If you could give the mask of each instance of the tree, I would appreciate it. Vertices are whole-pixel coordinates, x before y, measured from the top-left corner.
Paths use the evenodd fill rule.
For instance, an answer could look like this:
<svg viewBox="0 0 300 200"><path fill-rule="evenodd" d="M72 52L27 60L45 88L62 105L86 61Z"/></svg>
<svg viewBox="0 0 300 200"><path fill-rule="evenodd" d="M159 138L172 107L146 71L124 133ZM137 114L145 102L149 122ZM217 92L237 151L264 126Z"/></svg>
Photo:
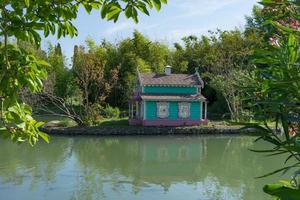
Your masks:
<svg viewBox="0 0 300 200"><path fill-rule="evenodd" d="M54 77L53 88L53 94L56 96L60 97L65 98L68 93L67 91L69 83L67 82L70 80L70 76L71 74L65 64L65 58L62 53L62 50L59 43L55 46L52 46L50 43L49 46L47 54L47 62L52 66L48 68L48 75Z"/></svg>
<svg viewBox="0 0 300 200"><path fill-rule="evenodd" d="M282 1L264 0L260 2L263 6L263 11L267 13L264 24L271 26L275 30L269 41L265 43L263 47L256 50L254 57L254 62L256 67L252 70L253 76L247 81L252 82L252 87L247 87L248 99L252 99L251 104L257 119L263 120L264 125L255 124L251 124L245 128L251 127L256 128L261 136L255 140L263 140L273 145L272 149L257 150L253 150L254 152L269 153L269 156L286 155L283 167L260 177L269 176L281 172L285 173L291 170L295 170L290 181L281 181L275 184L268 184L263 187L264 191L277 199L286 200L288 199L293 200L299 199L300 193L299 177L300 157L299 141L300 137L300 92L300 53L300 42L299 1ZM269 127L268 120L275 123L276 131ZM279 136L277 131L281 125L282 129L283 137Z"/></svg>
<svg viewBox="0 0 300 200"><path fill-rule="evenodd" d="M28 87L32 93L42 90L42 80L46 78L46 73L45 66L49 66L47 62L36 59L33 55L17 46L9 44L9 38L14 38L19 41L28 41L33 44L39 45L41 40L40 32L43 32L46 38L49 34L57 34L58 38L68 35L72 37L77 35L77 28L73 25L72 20L76 19L79 7L82 5L89 14L92 9L101 10L101 17L110 20L117 21L120 13L124 12L127 18L132 18L136 23L138 20L138 10L149 15L148 9L154 7L159 11L162 3L166 3L166 0L124 0L120 1L108 0L68 0L56 2L49 0L40 1L24 0L15 0L11 1L5 0L0 3L0 13L1 17L0 26L0 35L3 39L0 49L0 88L1 114L0 119L1 135L11 138L12 141L22 142L28 140L31 145L34 145L40 135L46 142L49 138L43 133L39 131L39 127L43 124L35 121L31 116L31 107L20 101L19 94L23 87Z"/></svg>
<svg viewBox="0 0 300 200"><path fill-rule="evenodd" d="M264 25L264 15L261 6L256 5L252 7L252 12L251 16L246 16L245 34L253 34L253 33L261 37L261 38L265 38L266 36L264 35L268 34L270 27Z"/></svg>
<svg viewBox="0 0 300 200"><path fill-rule="evenodd" d="M98 105L102 106L105 105L105 101L111 91L111 88L115 85L118 78L119 70L120 69L116 68L111 69L107 77L106 74L106 66L107 58L106 49L101 46L97 46L91 39L87 42L89 47L87 52L83 46L79 47L75 46L74 51L74 61L72 69L73 75L74 73L75 82L80 90L80 93L82 97L82 103L84 110L82 117L88 120L93 118L93 114L92 110L95 110L94 105Z"/></svg>
<svg viewBox="0 0 300 200"><path fill-rule="evenodd" d="M38 93L35 95L39 97L42 102L39 106L39 110L45 112L43 115L49 115L53 116L66 117L74 121L80 126L84 126L86 125L81 115L78 114L74 109L74 105L70 104L69 102L62 98L49 93L40 92L42 93ZM49 105L53 105L58 111L53 111L50 107L49 109Z"/></svg>
<svg viewBox="0 0 300 200"><path fill-rule="evenodd" d="M84 105L87 106L96 102L103 102L106 97L110 87L108 83L104 78L104 71L106 60L104 49L98 49L97 53L92 50L88 52L85 52L84 46L80 46L77 53L76 57L76 61L74 62L73 71L77 83L81 91L83 98Z"/></svg>
<svg viewBox="0 0 300 200"><path fill-rule="evenodd" d="M299 25L299 21L297 19L297 14L299 11L299 9L295 2L290 0L278 0L277 2L273 1L261 1L259 6L254 6L252 10L252 16L246 16L246 21L245 34L254 33L258 35L263 38L266 43L276 35L280 35L282 31L277 28L273 25L276 24L282 27L287 26L296 30Z"/></svg>
<svg viewBox="0 0 300 200"><path fill-rule="evenodd" d="M187 71L189 62L185 59L184 50L180 44L176 43L174 44L175 48L176 49L171 52L170 53L169 62L172 67L173 72L176 73L186 73Z"/></svg>
<svg viewBox="0 0 300 200"><path fill-rule="evenodd" d="M114 46L111 44L104 42L101 47L105 48L108 56L108 61L106 64L106 74L109 74L111 69L119 68L119 77L116 83L112 89L112 93L108 96L107 102L112 105L124 108L128 107L128 100L132 97L134 85L136 80L136 74L138 69L141 72L151 72L162 73L164 69L168 62L168 58L170 52L167 46L161 43L156 41L152 41L148 38L137 31L134 31L132 38L128 38L121 41L116 45Z"/></svg>
<svg viewBox="0 0 300 200"><path fill-rule="evenodd" d="M172 54L176 72L183 70L183 72L187 71L190 73L194 73L197 69L201 74L202 78L207 82L208 87L205 86L204 93L210 102L210 109L214 109L214 113L224 114L224 112L230 112L230 115L233 120L239 120L243 114L243 108L241 103L242 97L239 86L241 82L241 75L244 76L251 66L250 58L253 53L253 48L260 45L260 38L254 33L245 34L239 30L227 31L216 30L218 31L210 31L210 36L203 36L199 38L195 36L190 36L183 38L184 43L184 47L178 44L175 44L175 50Z"/></svg>
<svg viewBox="0 0 300 200"><path fill-rule="evenodd" d="M210 85L211 86L221 93L225 100L227 105L227 107L230 113L231 119L235 121L244 120L246 116L242 116L245 114L243 109L242 102L243 94L240 90L240 86L243 82L243 76L245 76L245 72L241 70L232 70L227 73L219 74L211 78Z"/></svg>
<svg viewBox="0 0 300 200"><path fill-rule="evenodd" d="M243 94L240 90L240 86L243 81L243 76L245 76L251 65L250 61L250 57L253 53L254 45L259 45L258 40L253 40L253 38L249 38L239 31L237 30L228 32L226 31L217 33L218 35L212 37L210 41L213 41L212 46L212 51L210 57L207 61L212 62L206 65L205 70L210 81L211 86L221 93L225 100L229 111L230 111L231 119L236 121L241 120L244 114L242 103Z"/></svg>

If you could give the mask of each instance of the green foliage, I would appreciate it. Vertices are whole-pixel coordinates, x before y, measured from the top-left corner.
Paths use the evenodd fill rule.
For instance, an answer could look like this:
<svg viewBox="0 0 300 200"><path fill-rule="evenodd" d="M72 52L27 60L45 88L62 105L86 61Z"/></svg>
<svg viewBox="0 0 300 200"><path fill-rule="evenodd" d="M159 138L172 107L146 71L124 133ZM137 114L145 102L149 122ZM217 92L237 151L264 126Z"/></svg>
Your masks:
<svg viewBox="0 0 300 200"><path fill-rule="evenodd" d="M85 124L85 125L89 126L93 126L97 125L102 118L101 114L100 116L100 112L102 108L103 107L99 104L96 103L89 106L86 106L83 113L81 117L83 120Z"/></svg>
<svg viewBox="0 0 300 200"><path fill-rule="evenodd" d="M254 62L257 67L253 70L252 79L248 79L252 86L247 88L248 96L251 103L249 104L253 109L256 118L264 121L265 126L260 126L256 124L249 126L258 129L261 135L257 140L263 140L273 145L273 149L261 150L252 150L256 152L268 153L271 156L286 154L285 166L279 169L262 176L263 177L275 174L281 172L285 173L290 170L295 169L291 182L282 182L278 184L269 184L264 187L265 192L279 199L287 200L290 199L299 199L299 185L298 180L300 161L300 104L299 106L300 98L300 58L299 54L300 50L299 46L300 38L298 27L293 27L295 20L299 27L299 18L290 18L294 16L298 17L300 12L293 9L295 6L299 6L299 3L292 1L268 1L261 2L268 15L265 15L264 22L267 25L273 26L274 31L270 42L266 43L264 47L257 50L254 56ZM276 125L276 130L271 129L266 121L271 119ZM277 130L281 125L284 137L279 137ZM277 15L271 15L270 12L274 14L274 10ZM289 14L286 9L290 10Z"/></svg>
<svg viewBox="0 0 300 200"><path fill-rule="evenodd" d="M175 43L175 51L171 53L170 57L174 67L175 72L186 72L193 73L198 69L209 88L203 90L210 103L210 107L213 106L213 113L218 110L225 112L230 112L231 118L236 121L244 118L244 114L245 112L241 102L244 96L239 87L244 81L244 78L251 67L251 62L250 62L254 47L261 46L261 38L257 34L251 33L245 34L239 30L225 31L218 30L214 32L210 31L210 35L201 37L191 36L183 38L184 46ZM227 110L223 108L227 106ZM214 92L211 91L213 87ZM209 90L211 92L205 92Z"/></svg>
<svg viewBox="0 0 300 200"><path fill-rule="evenodd" d="M47 75L46 71L44 67L49 66L46 62L36 59L25 51L18 48L12 45L5 46L2 46L0 50L0 70L1 74L0 81L1 122L0 120L1 134L5 137L9 137L12 141L19 142L26 141L27 139L32 146L36 143L38 136L42 137L46 141L48 142L48 137L37 129L43 124L36 121L31 117L32 112L31 108L27 105L18 101L19 97L18 94L25 86L32 92L39 92L42 88L42 81Z"/></svg>
<svg viewBox="0 0 300 200"><path fill-rule="evenodd" d="M78 34L77 28L73 25L72 20L76 19L79 6L83 6L89 14L93 9L97 10L101 9L101 17L110 20L116 21L121 13L124 12L127 18L133 18L137 23L138 19L138 10L148 15L148 9L151 9L153 5L161 5L161 3L168 3L164 0L146 1L122 0L122 3L117 1L109 0L102 1L98 0L89 0L77 1L68 0L54 3L50 0L40 1L24 0L26 1L13 1L9 3L5 2L2 3L2 14L5 18L6 22L11 22L11 24L5 28L8 36L15 36L19 39L29 41L32 43L39 43L41 39L38 31L43 31L46 38L50 33L53 34L57 33L58 38L68 35L72 37ZM155 6L158 11L161 7ZM129 9L133 12L125 11ZM21 24L22 31L19 29ZM10 6L10 9L6 8Z"/></svg>
<svg viewBox="0 0 300 200"><path fill-rule="evenodd" d="M300 118L299 114L300 110L299 102L300 98L300 88L299 49L299 38L296 38L292 33L287 36L283 35L281 38L281 46L275 46L268 45L263 51L259 50L255 60L258 68L255 71L253 83L256 83L255 87L248 88L249 96L253 103L253 108L257 119L265 121L266 128L255 126L261 130L264 130L260 138L274 145L274 149L268 151L275 155L278 153L288 153L290 154L285 163L292 158L296 159L297 163L288 166L274 172L275 173L285 170L291 169L300 165L299 159L300 151L299 147L300 143L299 136ZM284 135L285 136L283 140L278 137L276 131L269 128L266 122L267 119L272 119L276 125L276 130L281 123Z"/></svg>
<svg viewBox="0 0 300 200"><path fill-rule="evenodd" d="M110 88L109 81L104 78L106 60L105 49L101 48L101 47L93 49L89 49L86 51L83 46L80 46L75 56L74 57L74 61L72 71L74 75L77 86L80 88L83 101L83 105L88 106L91 104L98 102L100 103L104 101Z"/></svg>
<svg viewBox="0 0 300 200"><path fill-rule="evenodd" d="M86 10L89 12L94 8L99 8L100 4L101 6L101 16L104 20L105 17L108 20L112 20L115 22L118 20L120 13L124 11L125 15L128 18L132 18L137 24L138 20L138 11L139 11L147 15L150 15L148 9L149 8L155 7L158 12L160 9L162 4L166 4L168 0L143 0L139 1L129 0L122 0L121 3L117 1L112 1L106 0L104 1L99 1L98 4L92 4L94 5L88 4L90 5L85 6ZM125 4L125 6L121 6Z"/></svg>
<svg viewBox="0 0 300 200"><path fill-rule="evenodd" d="M25 0L15 0L11 1L2 1L0 4L0 35L3 39L4 43L0 45L0 58L1 56L0 77L1 117L0 122L1 130L12 135L14 141L21 141L28 140L32 146L37 140L39 136L47 140L44 134L38 131L38 127L41 125L30 118L31 112L20 100L18 94L22 88L29 88L31 92L39 92L42 88L42 81L46 76L46 71L44 66L47 65L45 61L38 60L32 55L16 46L8 45L9 38L15 38L17 42L26 41L39 47L41 39L40 33L42 32L46 38L50 34L55 35L59 38L62 36L76 36L78 32L72 21L77 18L78 9L82 5L89 14L93 10L101 10L101 14L102 18L116 21L121 13L124 12L126 17L134 19L134 21L138 22L138 14L137 10L149 15L148 9L155 7L158 11L163 3L167 3L166 0L124 0L120 1L110 0L71 0L59 1L45 0L41 1ZM21 128L17 126L21 121L25 123Z"/></svg>
<svg viewBox="0 0 300 200"><path fill-rule="evenodd" d="M117 119L115 118L113 119L101 120L101 123L100 121L99 126L115 126L119 127L122 126L126 126L130 125L128 123L128 118L121 118Z"/></svg>
<svg viewBox="0 0 300 200"><path fill-rule="evenodd" d="M211 86L221 93L225 100L227 105L228 110L229 110L231 115L231 119L236 121L243 120L243 113L242 102L243 94L240 90L240 85L242 85L244 80L243 77L246 75L240 70L233 70L229 72L229 75L225 74L219 74L212 77L211 76L210 84Z"/></svg>
<svg viewBox="0 0 300 200"><path fill-rule="evenodd" d="M95 103L85 109L85 115L83 116L82 117L86 125L93 126L101 124L101 120L102 121L105 119L119 119L120 115L120 111L119 108L116 107L116 108L109 106L110 105L103 106L97 103Z"/></svg>
<svg viewBox="0 0 300 200"><path fill-rule="evenodd" d="M106 74L109 74L110 70L119 67L119 76L107 99L107 103L113 106L116 106L124 108L127 107L128 101L131 97L133 93L133 89L135 84L137 69L141 72L149 72L163 73L164 68L167 64L168 57L170 52L167 46L161 43L152 41L137 31L133 32L133 39L129 38L121 41L116 45L109 44L105 42L102 46L106 50L107 54L107 62L105 68Z"/></svg>
<svg viewBox="0 0 300 200"><path fill-rule="evenodd" d="M120 117L120 111L116 106L115 108L108 105L107 106L101 109L100 112L101 114L104 118L117 119Z"/></svg>
<svg viewBox="0 0 300 200"><path fill-rule="evenodd" d="M105 105L106 98L107 98L111 91L112 87L114 87L119 77L119 70L118 66L114 66L114 68L108 68L107 63L109 55L106 50L106 45L102 44L98 46L94 41L89 39L87 41L88 51L82 46L79 47L75 46L74 51L73 64L72 71L76 84L80 91L79 95L80 95L82 100L80 103L82 110L81 114L86 124L90 124L95 125L103 116L101 115L102 109L101 105Z"/></svg>
<svg viewBox="0 0 300 200"><path fill-rule="evenodd" d="M252 12L252 16L247 16L246 19L247 21L245 33L247 34L252 33L259 35L266 42L268 42L270 38L276 35L281 35L282 31L275 26L281 26L281 30L288 29L292 31L297 28L297 19L299 19L298 12L299 14L299 2L295 1L285 0L276 1L270 0L264 0L259 3L263 6L254 6Z"/></svg>
<svg viewBox="0 0 300 200"><path fill-rule="evenodd" d="M132 39L127 39L121 42L120 41L119 48L120 54L130 54L137 59L143 60L144 64L148 67L147 71L150 71L158 73L162 73L164 70L164 68L167 64L167 60L169 53L168 47L167 46L163 44L158 42L154 42L150 40L139 32L138 31L134 31ZM138 67L139 69L139 66L135 65L136 66L131 66L131 71L137 72L136 71ZM143 69L143 67L140 68Z"/></svg>
<svg viewBox="0 0 300 200"><path fill-rule="evenodd" d="M59 97L67 97L67 95L71 95L68 92L68 88L71 84L69 82L71 78L72 74L71 73L68 69L65 64L65 59L62 53L62 51L59 42L54 48L50 43L49 48L47 54L47 60L51 66L48 70L48 72L49 76L53 75L54 77L54 81L52 86L54 95L58 96Z"/></svg>
<svg viewBox="0 0 300 200"><path fill-rule="evenodd" d="M278 198L275 199L284 200L299 200L300 194L300 190L299 186L298 188L292 185L290 182L286 181L280 181L280 183L275 184L271 184L265 185L263 189L265 193L269 194Z"/></svg>
<svg viewBox="0 0 300 200"><path fill-rule="evenodd" d="M254 34L244 35L240 30L228 31L211 32L210 37L203 37L199 38L192 36L184 38L184 46L180 46L179 44L175 44L175 49L169 49L165 44L151 40L137 31L133 32L133 37L122 40L116 44L112 44L104 40L99 44L97 44L89 38L87 41L88 52L96 52L97 48L103 56L99 56L105 61L103 67L97 71L103 71L103 78L102 83L107 82L111 79L111 70L119 69L119 73L108 93L107 97L104 102L116 107L126 108L128 105L128 101L132 96L135 83L137 70L144 73L163 73L164 67L168 64L172 66L173 73L194 73L197 67L202 76L210 87L212 92L207 92L206 96L213 105L217 101L215 105L219 106L214 110L219 110L223 114L231 109L232 119L240 118L243 112L240 102L242 93L238 92L238 85L240 85L239 76L241 74L245 75L250 66L250 57L253 53L253 47L259 45L260 39ZM75 61L79 54L80 48L75 48L73 57ZM223 82L230 82L224 86ZM216 86L215 82L223 87ZM203 92L210 90L205 88ZM213 84L216 89L212 89ZM96 94L95 90L92 94Z"/></svg>

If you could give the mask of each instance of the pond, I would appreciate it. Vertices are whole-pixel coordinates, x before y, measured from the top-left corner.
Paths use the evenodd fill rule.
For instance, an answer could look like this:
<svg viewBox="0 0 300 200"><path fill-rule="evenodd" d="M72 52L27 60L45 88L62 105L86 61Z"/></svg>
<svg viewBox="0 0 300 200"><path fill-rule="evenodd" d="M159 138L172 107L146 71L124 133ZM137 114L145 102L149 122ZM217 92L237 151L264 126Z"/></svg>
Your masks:
<svg viewBox="0 0 300 200"><path fill-rule="evenodd" d="M69 200L102 199L113 199L132 200L136 199L201 200L250 200L271 199L262 192L262 186L266 183L273 182L284 177L275 176L264 179L255 179L254 177L271 171L282 165L282 158L272 158L248 151L249 148L263 149L267 145L263 143L253 144L254 137L238 136L206 136L180 137L176 136L134 137L56 137L52 136L50 145L41 142L33 148L26 144L16 145L6 141L0 141L0 199L11 200L27 199L34 200L44 199L49 200L58 199Z"/></svg>

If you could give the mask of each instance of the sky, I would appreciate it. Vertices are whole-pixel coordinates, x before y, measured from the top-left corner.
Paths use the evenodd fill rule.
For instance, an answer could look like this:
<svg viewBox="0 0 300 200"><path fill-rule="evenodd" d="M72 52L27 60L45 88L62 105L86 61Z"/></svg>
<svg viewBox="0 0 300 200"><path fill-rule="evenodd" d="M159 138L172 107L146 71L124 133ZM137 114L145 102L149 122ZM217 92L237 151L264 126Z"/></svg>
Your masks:
<svg viewBox="0 0 300 200"><path fill-rule="evenodd" d="M49 42L55 45L59 42L61 44L63 52L69 64L73 53L73 49L74 45L80 45L84 44L87 38L91 38L98 42L104 39L114 43L131 36L134 30L137 30L149 37L150 39L163 42L170 46L175 42L180 42L184 36L194 35L199 36L208 34L208 30L215 30L218 28L222 30L231 30L235 28L242 29L245 24L245 16L251 14L252 7L257 3L257 0L168 0L168 4L163 6L159 12L152 10L149 17L139 12L139 23L135 24L132 19L127 19L122 15L116 23L101 19L99 11L95 11L88 15L82 7L79 11L78 16L74 23L79 31L79 35L73 38L67 37L58 40L55 36L51 36L43 40L42 48L46 49Z"/></svg>

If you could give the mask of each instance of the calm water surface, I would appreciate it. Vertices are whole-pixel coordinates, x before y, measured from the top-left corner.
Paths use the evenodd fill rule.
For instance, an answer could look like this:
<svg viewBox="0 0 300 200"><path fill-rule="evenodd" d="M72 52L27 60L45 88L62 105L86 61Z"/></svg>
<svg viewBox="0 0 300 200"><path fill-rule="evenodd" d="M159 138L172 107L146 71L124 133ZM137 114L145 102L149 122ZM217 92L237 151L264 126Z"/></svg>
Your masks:
<svg viewBox="0 0 300 200"><path fill-rule="evenodd" d="M265 179L254 179L254 177L275 169L282 163L280 158L267 158L262 155L250 152L247 148L265 148L266 144L252 144L254 138L248 137L211 136L193 137L115 137L111 138L85 137L56 137L52 136L50 145L41 143L32 148L27 145L13 145L7 141L0 141L0 200L17 200L21 199L36 200L44 199L49 200L68 200L111 199L133 200L138 199L165 200L214 200L218 199L225 200L250 200L271 199L260 189L265 184L285 177L273 177Z"/></svg>

